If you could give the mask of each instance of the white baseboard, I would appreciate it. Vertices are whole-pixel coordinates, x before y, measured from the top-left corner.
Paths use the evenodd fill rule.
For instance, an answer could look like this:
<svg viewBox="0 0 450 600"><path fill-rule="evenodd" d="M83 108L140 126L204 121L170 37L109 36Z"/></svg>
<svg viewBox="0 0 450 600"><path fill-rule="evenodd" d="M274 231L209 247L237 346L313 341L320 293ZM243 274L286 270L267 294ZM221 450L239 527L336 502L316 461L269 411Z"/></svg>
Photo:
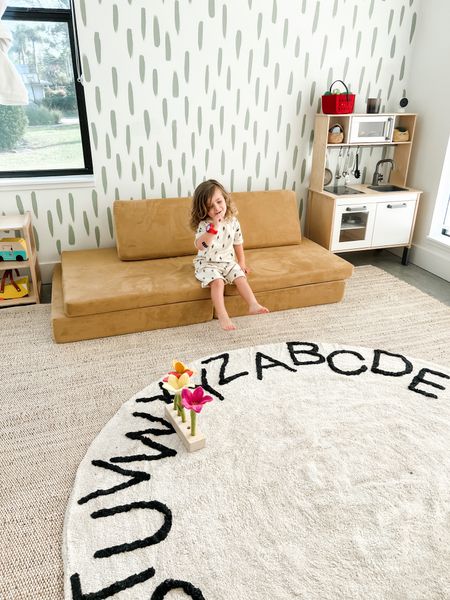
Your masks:
<svg viewBox="0 0 450 600"><path fill-rule="evenodd" d="M450 252L446 248L432 247L426 247L422 245L413 245L411 249L409 258L410 262L424 269L445 280L450 282Z"/></svg>
<svg viewBox="0 0 450 600"><path fill-rule="evenodd" d="M40 268L41 272L41 279L43 284L47 284L51 283L53 271L56 265L61 263L54 261L56 262L39 263Z"/></svg>

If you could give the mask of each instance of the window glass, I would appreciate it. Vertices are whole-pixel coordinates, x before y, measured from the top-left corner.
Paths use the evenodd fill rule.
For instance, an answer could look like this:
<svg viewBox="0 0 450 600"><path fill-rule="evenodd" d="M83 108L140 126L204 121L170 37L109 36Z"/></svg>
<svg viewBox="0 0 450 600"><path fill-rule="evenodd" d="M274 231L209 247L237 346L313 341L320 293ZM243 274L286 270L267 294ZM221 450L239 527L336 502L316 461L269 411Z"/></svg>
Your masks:
<svg viewBox="0 0 450 600"><path fill-rule="evenodd" d="M72 55L67 22L7 20L6 24L13 34L13 44L9 51L9 57L21 75L29 95L29 105L22 107L0 106L0 114L11 127L16 126L16 130L3 132L0 124L0 171L7 172L15 171L19 172L84 169L85 165L72 61ZM69 0L40 0L28 0L27 4L67 5ZM8 4L23 5L27 0L17 0Z"/></svg>
<svg viewBox="0 0 450 600"><path fill-rule="evenodd" d="M6 5L10 8L36 8L59 9L70 9L70 0L8 0Z"/></svg>

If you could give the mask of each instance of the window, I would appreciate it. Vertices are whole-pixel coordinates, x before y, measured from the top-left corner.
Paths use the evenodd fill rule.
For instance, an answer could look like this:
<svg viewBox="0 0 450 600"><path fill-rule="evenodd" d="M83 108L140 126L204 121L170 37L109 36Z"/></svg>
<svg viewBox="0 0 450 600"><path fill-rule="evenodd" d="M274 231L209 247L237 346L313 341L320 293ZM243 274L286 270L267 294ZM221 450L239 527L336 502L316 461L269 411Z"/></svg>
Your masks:
<svg viewBox="0 0 450 600"><path fill-rule="evenodd" d="M80 70L76 67L79 62L73 23L72 0L9 0L3 20L14 37L8 56L20 74L28 93L30 103L26 106L0 106L0 177L18 177L91 174L93 172L83 88L75 75Z"/></svg>
<svg viewBox="0 0 450 600"><path fill-rule="evenodd" d="M432 222L430 230L430 236L431 238L444 244L450 247L450 137L449 137L445 156L438 190L435 205Z"/></svg>
<svg viewBox="0 0 450 600"><path fill-rule="evenodd" d="M442 234L447 236L450 237L450 196L449 196L445 213L443 226L442 233Z"/></svg>

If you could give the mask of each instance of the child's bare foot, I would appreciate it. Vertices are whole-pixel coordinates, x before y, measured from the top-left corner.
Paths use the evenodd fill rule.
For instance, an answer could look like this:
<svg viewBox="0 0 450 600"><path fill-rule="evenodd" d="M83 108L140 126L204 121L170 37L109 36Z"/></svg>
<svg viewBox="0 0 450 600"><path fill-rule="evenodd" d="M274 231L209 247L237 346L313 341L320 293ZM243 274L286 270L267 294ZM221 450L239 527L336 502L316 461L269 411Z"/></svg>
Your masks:
<svg viewBox="0 0 450 600"><path fill-rule="evenodd" d="M268 313L269 309L263 306L258 303L249 306L249 314L252 315Z"/></svg>
<svg viewBox="0 0 450 600"><path fill-rule="evenodd" d="M219 323L222 329L227 331L236 330L236 327L231 320L227 314L226 315L218 316Z"/></svg>

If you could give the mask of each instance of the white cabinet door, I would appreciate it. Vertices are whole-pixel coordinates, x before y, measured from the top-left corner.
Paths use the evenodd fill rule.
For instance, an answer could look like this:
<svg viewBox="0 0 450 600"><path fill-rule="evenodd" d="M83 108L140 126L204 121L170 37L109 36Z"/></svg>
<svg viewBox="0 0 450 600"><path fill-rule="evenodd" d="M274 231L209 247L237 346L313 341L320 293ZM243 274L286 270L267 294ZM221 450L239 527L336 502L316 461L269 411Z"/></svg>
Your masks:
<svg viewBox="0 0 450 600"><path fill-rule="evenodd" d="M359 200L350 200L344 204L339 201L335 209L331 247L331 251L343 251L370 247L376 211L376 205Z"/></svg>
<svg viewBox="0 0 450 600"><path fill-rule="evenodd" d="M409 243L416 204L416 200L396 200L377 203L376 214L372 240L372 246L376 247L383 246L405 245Z"/></svg>

